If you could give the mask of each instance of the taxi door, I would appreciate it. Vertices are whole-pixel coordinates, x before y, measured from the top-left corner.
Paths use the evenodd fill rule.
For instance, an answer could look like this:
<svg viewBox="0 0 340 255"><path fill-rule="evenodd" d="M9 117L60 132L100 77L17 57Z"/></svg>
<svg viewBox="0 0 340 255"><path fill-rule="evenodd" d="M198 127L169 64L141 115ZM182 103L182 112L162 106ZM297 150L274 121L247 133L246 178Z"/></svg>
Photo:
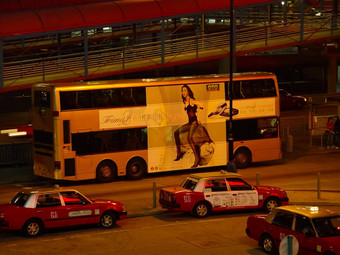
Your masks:
<svg viewBox="0 0 340 255"><path fill-rule="evenodd" d="M225 178L221 178L219 179L210 179L206 181L205 185L204 194L205 200L209 201L212 205L213 206L213 210L220 210L225 209L231 206L231 194L227 187Z"/></svg>
<svg viewBox="0 0 340 255"><path fill-rule="evenodd" d="M37 198L36 207L36 211L37 217L42 219L46 228L52 228L65 226L67 225L67 221L66 217L65 208L62 204L60 198L59 193L46 193L44 194L40 194Z"/></svg>
<svg viewBox="0 0 340 255"><path fill-rule="evenodd" d="M322 246L318 244L318 240L317 240L314 228L312 226L311 222L309 218L305 216L297 214L295 218L295 232L294 234L298 241L299 245L299 251L302 253L307 255L312 254L320 254L322 251Z"/></svg>
<svg viewBox="0 0 340 255"><path fill-rule="evenodd" d="M278 249L282 239L287 236L291 235L295 236L295 232L292 229L294 217L294 214L290 212L286 211L279 211L275 216L272 222L272 226L270 229L270 234L274 240L277 249Z"/></svg>
<svg viewBox="0 0 340 255"><path fill-rule="evenodd" d="M236 208L250 208L257 207L258 205L258 194L257 190L243 180L239 178L228 178L227 181L230 190L231 196L231 207Z"/></svg>
<svg viewBox="0 0 340 255"><path fill-rule="evenodd" d="M61 195L65 204L67 224L70 226L73 225L90 224L99 222L99 217L100 213L99 209L96 209L94 204L89 201L80 194L74 191L67 191L65 192L61 192Z"/></svg>

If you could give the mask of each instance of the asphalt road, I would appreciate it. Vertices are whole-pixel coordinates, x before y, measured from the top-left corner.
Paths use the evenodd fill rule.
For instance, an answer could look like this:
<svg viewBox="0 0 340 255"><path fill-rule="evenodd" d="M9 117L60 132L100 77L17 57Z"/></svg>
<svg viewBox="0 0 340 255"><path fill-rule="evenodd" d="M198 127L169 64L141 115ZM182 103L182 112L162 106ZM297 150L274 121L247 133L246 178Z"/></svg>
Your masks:
<svg viewBox="0 0 340 255"><path fill-rule="evenodd" d="M157 208L153 209L153 199L152 186L155 181L158 192L159 187L177 185L191 172L177 172L165 174L152 175L142 180L136 181L130 181L123 179L112 183L100 184L92 182L74 183L64 182L58 184L72 187L91 197L104 198L113 198L119 200L125 204L129 214L129 218L118 222L118 226L110 230L105 230L92 226L54 230L50 230L39 238L28 239L14 233L0 230L0 254L158 254L241 254L264 254L257 246L256 241L249 239L244 232L247 218L251 214L263 213L259 211L246 211L219 213L204 219L198 219L186 214L178 213L170 213L160 208L157 203ZM338 184L340 180L339 161L339 153L335 153L301 154L290 155L283 160L258 164L250 168L239 171L245 179L254 184L259 180L261 185L269 185L278 186L288 190L288 195L294 197L295 203L299 199L303 202L315 202L316 176L319 172L321 176L322 191L321 195L325 197L326 191L332 191L335 196L332 201L338 201L340 196ZM0 185L0 203L6 202L19 190L23 188L30 189L51 188L54 182L47 181L43 183L19 183L7 185ZM339 206L331 206L338 210ZM328 198L324 197L322 201Z"/></svg>

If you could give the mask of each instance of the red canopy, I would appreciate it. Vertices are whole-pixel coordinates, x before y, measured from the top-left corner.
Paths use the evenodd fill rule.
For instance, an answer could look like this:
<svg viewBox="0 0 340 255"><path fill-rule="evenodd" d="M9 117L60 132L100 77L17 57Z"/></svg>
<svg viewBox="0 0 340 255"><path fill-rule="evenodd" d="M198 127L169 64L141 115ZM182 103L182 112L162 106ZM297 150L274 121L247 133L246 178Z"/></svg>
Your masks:
<svg viewBox="0 0 340 255"><path fill-rule="evenodd" d="M0 37L4 37L55 31L70 29L74 29L115 24L141 20L168 17L179 15L202 12L220 9L229 8L230 4L225 0L125 0L121 1L77 0L10 0L0 0ZM234 7L271 2L278 2L271 0L234 0Z"/></svg>

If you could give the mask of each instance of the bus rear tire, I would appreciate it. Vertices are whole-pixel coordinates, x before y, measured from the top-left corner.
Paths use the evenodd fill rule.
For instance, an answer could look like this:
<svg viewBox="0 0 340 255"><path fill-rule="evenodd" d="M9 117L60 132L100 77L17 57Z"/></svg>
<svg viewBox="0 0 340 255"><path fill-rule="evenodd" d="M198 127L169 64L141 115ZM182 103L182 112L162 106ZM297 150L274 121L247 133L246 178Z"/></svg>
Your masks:
<svg viewBox="0 0 340 255"><path fill-rule="evenodd" d="M139 158L135 157L137 158L132 158L128 163L126 169L126 174L128 179L133 180L137 180L142 179L145 175L147 171L147 167L146 162L141 158Z"/></svg>
<svg viewBox="0 0 340 255"><path fill-rule="evenodd" d="M117 168L115 164L111 161L107 160L103 161L97 166L96 174L96 177L97 181L104 183L105 182L110 182L114 180L117 174Z"/></svg>
<svg viewBox="0 0 340 255"><path fill-rule="evenodd" d="M241 148L237 150L234 155L235 161L235 162L237 169L243 169L249 167L251 163L251 154L249 150L245 148Z"/></svg>

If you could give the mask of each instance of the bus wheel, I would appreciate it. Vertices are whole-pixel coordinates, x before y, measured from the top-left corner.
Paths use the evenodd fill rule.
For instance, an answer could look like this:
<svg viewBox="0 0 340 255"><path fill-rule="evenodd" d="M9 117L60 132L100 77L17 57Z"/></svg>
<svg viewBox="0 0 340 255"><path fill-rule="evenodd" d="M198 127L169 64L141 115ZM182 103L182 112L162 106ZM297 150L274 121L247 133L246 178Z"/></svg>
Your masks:
<svg viewBox="0 0 340 255"><path fill-rule="evenodd" d="M115 164L112 162L108 160L104 160L106 161L102 161L97 167L96 175L96 179L100 182L109 182L113 181L116 176L117 172L117 168Z"/></svg>
<svg viewBox="0 0 340 255"><path fill-rule="evenodd" d="M236 151L234 156L235 160L236 167L239 169L241 169L249 167L251 163L251 155L249 151L250 150L244 149L246 148L241 148Z"/></svg>
<svg viewBox="0 0 340 255"><path fill-rule="evenodd" d="M145 162L142 158L133 158L128 162L126 170L126 174L128 179L135 180L142 179L147 171L147 166Z"/></svg>

